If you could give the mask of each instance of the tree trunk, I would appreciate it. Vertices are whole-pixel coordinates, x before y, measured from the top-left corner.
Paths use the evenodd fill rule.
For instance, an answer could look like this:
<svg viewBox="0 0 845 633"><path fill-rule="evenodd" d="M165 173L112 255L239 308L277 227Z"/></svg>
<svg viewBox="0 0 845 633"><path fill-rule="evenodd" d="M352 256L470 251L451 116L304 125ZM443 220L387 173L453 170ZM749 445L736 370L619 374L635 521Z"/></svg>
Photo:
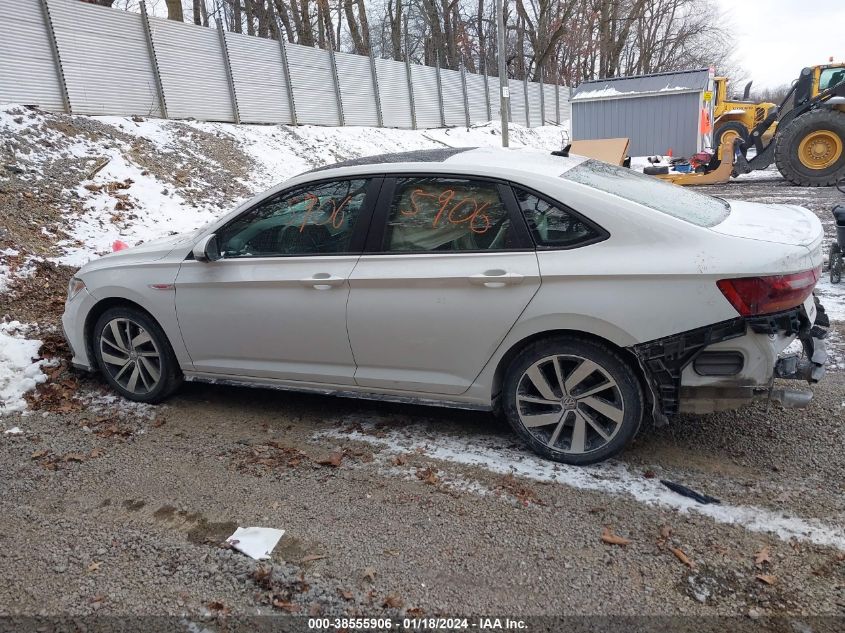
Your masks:
<svg viewBox="0 0 845 633"><path fill-rule="evenodd" d="M182 22L184 19L181 0L166 0L167 14L167 18L171 20ZM102 5L106 7L111 5Z"/></svg>

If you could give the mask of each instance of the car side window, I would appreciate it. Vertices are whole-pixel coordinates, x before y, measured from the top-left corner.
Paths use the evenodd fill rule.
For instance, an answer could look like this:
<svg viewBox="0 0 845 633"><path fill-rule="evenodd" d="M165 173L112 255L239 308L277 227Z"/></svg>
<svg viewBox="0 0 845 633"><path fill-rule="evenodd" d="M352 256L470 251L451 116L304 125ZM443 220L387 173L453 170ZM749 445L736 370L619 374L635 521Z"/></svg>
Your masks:
<svg viewBox="0 0 845 633"><path fill-rule="evenodd" d="M369 179L353 179L320 183L285 192L265 201L239 217L220 231L219 243L221 256L227 258L265 257L348 253L354 226L364 203L369 183Z"/></svg>
<svg viewBox="0 0 845 633"><path fill-rule="evenodd" d="M385 250L391 252L411 252L432 251L441 252L499 250L516 248L508 210L495 183L463 178L419 177L398 178L390 210L384 244Z"/></svg>
<svg viewBox="0 0 845 633"><path fill-rule="evenodd" d="M518 187L514 187L514 192L521 210L527 222L530 232L535 243L538 247L563 248L569 248L588 242L594 241L602 236L599 231L565 209Z"/></svg>

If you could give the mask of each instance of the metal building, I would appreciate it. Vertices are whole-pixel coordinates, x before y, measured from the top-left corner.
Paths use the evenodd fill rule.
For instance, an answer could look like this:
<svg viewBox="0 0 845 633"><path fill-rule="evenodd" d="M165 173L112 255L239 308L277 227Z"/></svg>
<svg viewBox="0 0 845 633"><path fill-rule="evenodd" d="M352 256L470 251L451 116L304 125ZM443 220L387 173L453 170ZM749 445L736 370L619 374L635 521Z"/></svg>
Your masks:
<svg viewBox="0 0 845 633"><path fill-rule="evenodd" d="M709 138L701 133L702 110L706 111L712 122L712 70L706 68L694 70L596 80L582 83L574 92L571 101L572 140L579 140L626 137L630 139L629 153L633 156L665 154L671 149L674 156L690 156L709 144Z"/></svg>

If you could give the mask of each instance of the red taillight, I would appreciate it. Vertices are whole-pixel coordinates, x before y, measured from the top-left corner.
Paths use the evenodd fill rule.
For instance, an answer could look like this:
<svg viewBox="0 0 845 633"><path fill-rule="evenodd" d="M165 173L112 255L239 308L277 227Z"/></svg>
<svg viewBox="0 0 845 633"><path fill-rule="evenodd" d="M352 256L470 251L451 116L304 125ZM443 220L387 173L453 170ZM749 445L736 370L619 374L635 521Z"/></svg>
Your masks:
<svg viewBox="0 0 845 633"><path fill-rule="evenodd" d="M720 290L735 309L744 317L777 312L801 305L811 294L821 274L821 269L817 268L792 274L760 277L750 277L718 280L717 284Z"/></svg>

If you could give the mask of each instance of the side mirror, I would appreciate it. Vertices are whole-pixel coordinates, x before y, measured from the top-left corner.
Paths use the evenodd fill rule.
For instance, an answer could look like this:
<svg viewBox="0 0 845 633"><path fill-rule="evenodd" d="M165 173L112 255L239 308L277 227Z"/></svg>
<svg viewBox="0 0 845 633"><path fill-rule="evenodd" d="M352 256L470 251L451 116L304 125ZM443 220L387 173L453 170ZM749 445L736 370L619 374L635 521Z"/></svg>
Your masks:
<svg viewBox="0 0 845 633"><path fill-rule="evenodd" d="M208 262L219 260L221 257L219 250L216 233L206 236L195 245L192 251L194 257L197 261Z"/></svg>

